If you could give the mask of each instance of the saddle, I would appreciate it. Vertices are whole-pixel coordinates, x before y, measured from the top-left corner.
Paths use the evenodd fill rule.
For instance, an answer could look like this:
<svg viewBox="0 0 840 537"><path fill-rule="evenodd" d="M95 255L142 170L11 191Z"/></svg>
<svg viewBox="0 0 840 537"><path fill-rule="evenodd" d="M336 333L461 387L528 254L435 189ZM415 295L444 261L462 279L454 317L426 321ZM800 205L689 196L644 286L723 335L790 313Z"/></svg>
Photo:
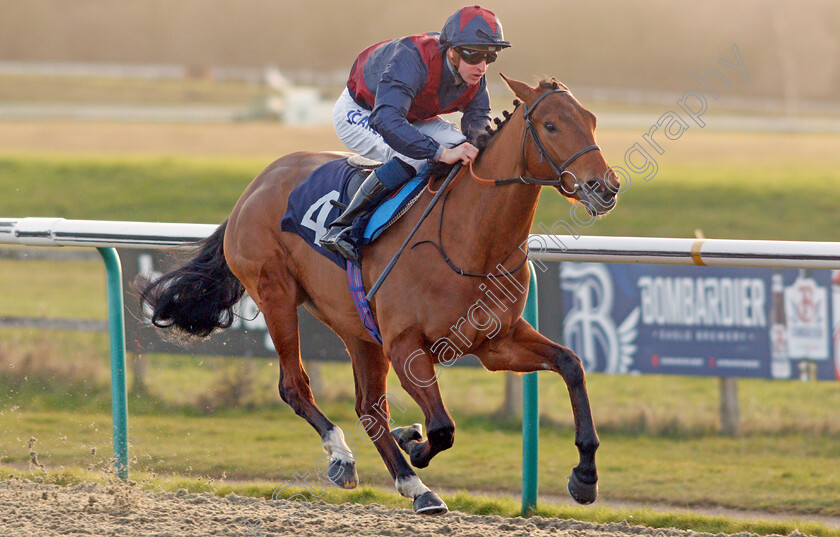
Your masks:
<svg viewBox="0 0 840 537"><path fill-rule="evenodd" d="M340 213L359 188L370 172L381 166L380 162L357 155L346 158L338 159L325 164L314 170L290 195L286 212L281 220L281 230L294 233L302 237L312 247L340 267L346 270L346 260L338 254L322 248L319 243L320 238L325 234L329 225ZM428 166L415 177L386 199L374 210L367 215L357 218L352 225L350 237L360 246L374 242L384 230L397 221L420 197L428 176Z"/></svg>
<svg viewBox="0 0 840 537"><path fill-rule="evenodd" d="M354 154L347 158L347 164L358 171L350 179L347 186L348 199L351 199L359 189L365 178L373 171L380 167L383 163L379 161L356 154ZM343 210L344 206L339 208Z"/></svg>

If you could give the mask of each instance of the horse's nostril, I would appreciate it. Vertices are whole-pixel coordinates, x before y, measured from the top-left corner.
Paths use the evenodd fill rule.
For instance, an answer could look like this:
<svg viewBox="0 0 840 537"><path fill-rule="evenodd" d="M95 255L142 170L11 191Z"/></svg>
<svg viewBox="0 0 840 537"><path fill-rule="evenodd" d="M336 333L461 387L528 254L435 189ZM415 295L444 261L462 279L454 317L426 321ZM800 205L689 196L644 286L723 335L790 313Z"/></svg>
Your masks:
<svg viewBox="0 0 840 537"><path fill-rule="evenodd" d="M583 183L581 189L588 203L592 205L592 209L597 213L605 212L610 210L616 205L616 199L614 193L610 190L601 182L596 179L592 179Z"/></svg>
<svg viewBox="0 0 840 537"><path fill-rule="evenodd" d="M592 193L602 195L605 189L604 185L597 180L593 179L585 182L581 187L589 193Z"/></svg>

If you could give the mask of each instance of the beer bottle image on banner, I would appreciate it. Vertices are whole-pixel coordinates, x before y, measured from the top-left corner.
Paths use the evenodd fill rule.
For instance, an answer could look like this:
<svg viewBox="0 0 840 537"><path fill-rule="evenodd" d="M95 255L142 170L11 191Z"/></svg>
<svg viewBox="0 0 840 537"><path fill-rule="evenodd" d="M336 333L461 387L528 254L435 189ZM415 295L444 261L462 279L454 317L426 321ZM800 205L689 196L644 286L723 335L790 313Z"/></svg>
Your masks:
<svg viewBox="0 0 840 537"><path fill-rule="evenodd" d="M828 360L829 353L828 290L820 285L811 277L810 270L800 269L797 278L791 286L785 288L785 308L787 327L787 345L789 358L797 360Z"/></svg>
<svg viewBox="0 0 840 537"><path fill-rule="evenodd" d="M782 275L779 270L774 270L771 281L772 301L772 309L770 313L770 337L771 359L771 376L775 379L791 379L791 364L788 357L787 344L787 327L784 302L784 289Z"/></svg>

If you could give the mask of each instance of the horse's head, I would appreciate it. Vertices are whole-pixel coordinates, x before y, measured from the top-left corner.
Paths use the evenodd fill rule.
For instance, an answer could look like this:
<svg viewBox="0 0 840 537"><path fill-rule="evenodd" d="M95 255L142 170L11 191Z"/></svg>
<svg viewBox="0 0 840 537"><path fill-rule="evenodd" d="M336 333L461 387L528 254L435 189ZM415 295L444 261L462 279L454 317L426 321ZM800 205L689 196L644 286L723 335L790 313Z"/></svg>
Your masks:
<svg viewBox="0 0 840 537"><path fill-rule="evenodd" d="M608 165L595 141L596 117L579 103L567 88L555 79L543 81L536 87L502 76L508 86L523 103L522 108L526 127L522 146L524 173L544 183L553 185L571 201L580 201L592 216L606 214L616 205L620 184L618 178Z"/></svg>

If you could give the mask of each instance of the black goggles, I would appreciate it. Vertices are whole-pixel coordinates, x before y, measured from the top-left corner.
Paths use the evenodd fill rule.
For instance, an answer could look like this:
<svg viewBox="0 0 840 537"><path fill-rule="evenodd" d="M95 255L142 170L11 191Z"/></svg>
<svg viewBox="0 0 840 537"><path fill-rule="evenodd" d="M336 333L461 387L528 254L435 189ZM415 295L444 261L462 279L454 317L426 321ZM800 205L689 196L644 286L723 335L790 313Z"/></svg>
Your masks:
<svg viewBox="0 0 840 537"><path fill-rule="evenodd" d="M476 65L484 61L488 64L493 63L497 58L497 52L492 52L459 47L454 50L458 53L462 60L471 65Z"/></svg>

